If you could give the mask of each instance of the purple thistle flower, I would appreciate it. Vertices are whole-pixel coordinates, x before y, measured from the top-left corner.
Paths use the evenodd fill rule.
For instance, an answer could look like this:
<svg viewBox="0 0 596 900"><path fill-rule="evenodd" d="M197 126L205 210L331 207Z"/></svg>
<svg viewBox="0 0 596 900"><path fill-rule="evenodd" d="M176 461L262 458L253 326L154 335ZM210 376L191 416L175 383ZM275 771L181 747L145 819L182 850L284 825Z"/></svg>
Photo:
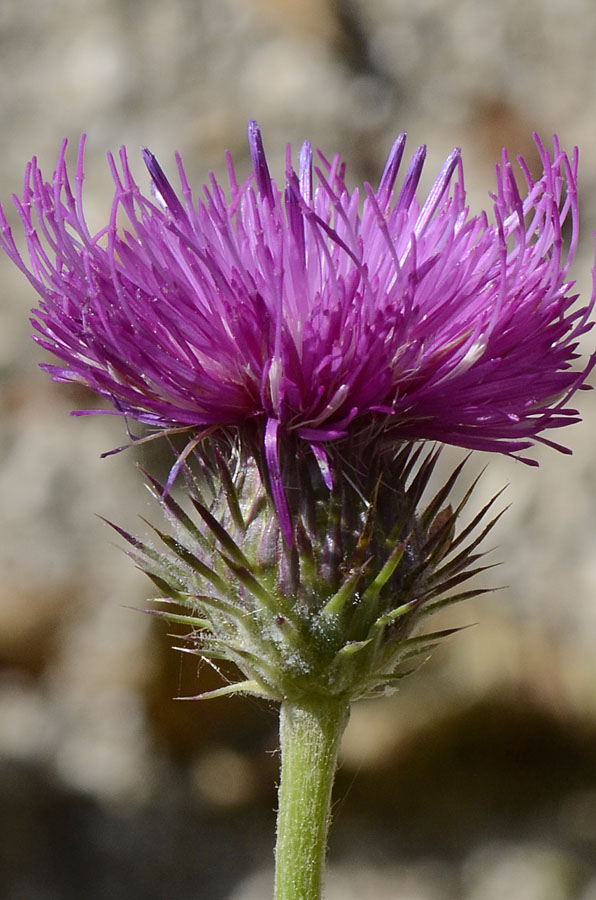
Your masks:
<svg viewBox="0 0 596 900"><path fill-rule="evenodd" d="M535 137L544 172L536 182L522 159L523 197L505 151L498 172L492 225L485 213L472 217L466 206L460 151L452 151L422 206L416 197L426 148L416 150L399 190L395 186L405 146L405 133L394 143L378 188L348 191L338 155L330 161L304 143L296 173L288 151L284 190L271 178L257 124L250 122L249 141L254 175L238 186L229 156L229 196L212 175L200 198L193 197L179 156L180 198L149 151L143 153L153 184L154 200L145 197L133 179L124 148L118 164L109 156L116 189L109 224L95 236L88 231L82 207L83 139L73 185L67 170L64 143L52 181L45 182L35 159L27 167L23 197L14 201L24 224L30 263L23 261L3 212L0 244L42 297L33 319L37 342L61 360L61 365L43 365L55 381L79 381L110 400L116 412L158 429L236 427L258 438L270 475L272 491L283 523L287 516L278 446L284 435L310 444L327 484L331 482L325 446L371 426L394 441L422 439L518 455L537 441L552 444L542 433L578 420L577 411L568 407L572 393L583 386L595 359L579 372L571 370L580 336L586 333L595 299L576 310L568 274L578 236L577 149L570 158L555 139L551 155ZM568 251L564 252L562 230L568 217L572 221Z"/></svg>

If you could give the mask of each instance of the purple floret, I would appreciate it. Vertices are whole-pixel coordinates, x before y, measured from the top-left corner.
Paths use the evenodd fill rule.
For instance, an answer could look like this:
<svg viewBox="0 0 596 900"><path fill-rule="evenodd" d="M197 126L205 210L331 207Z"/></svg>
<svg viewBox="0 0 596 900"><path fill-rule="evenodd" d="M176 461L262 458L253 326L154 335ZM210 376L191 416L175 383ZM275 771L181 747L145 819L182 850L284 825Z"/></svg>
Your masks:
<svg viewBox="0 0 596 900"><path fill-rule="evenodd" d="M522 159L523 197L505 152L498 168L493 224L484 213L472 217L467 209L459 150L450 154L423 204L416 197L426 148L416 150L399 190L395 186L404 150L405 134L394 142L378 190L348 191L338 155L330 161L304 144L296 173L289 152L284 190L271 178L257 124L249 123L249 142L254 174L239 187L229 158L230 186L227 194L212 175L201 196L194 199L179 157L181 192L177 194L151 153L143 151L155 195L147 199L133 179L124 149L110 164L116 188L109 224L94 236L87 229L82 206L83 141L72 187L63 145L52 182L45 182L35 159L27 167L23 197L14 201L24 224L29 263L21 256L3 213L0 243L42 298L33 320L37 342L60 360L60 365L43 365L55 380L81 382L108 399L116 412L156 428L249 428L260 435L279 503L283 504L277 445L287 434L312 446L325 478L325 446L373 424L372 432L396 441L429 439L464 447L518 454L544 438L544 432L579 420L568 404L574 391L582 387L595 359L573 371L580 336L589 330L594 298L577 310L568 275L578 236L577 183L578 154L565 155L555 137L551 154L535 137L544 172L535 182ZM562 229L570 218L569 246L564 251Z"/></svg>

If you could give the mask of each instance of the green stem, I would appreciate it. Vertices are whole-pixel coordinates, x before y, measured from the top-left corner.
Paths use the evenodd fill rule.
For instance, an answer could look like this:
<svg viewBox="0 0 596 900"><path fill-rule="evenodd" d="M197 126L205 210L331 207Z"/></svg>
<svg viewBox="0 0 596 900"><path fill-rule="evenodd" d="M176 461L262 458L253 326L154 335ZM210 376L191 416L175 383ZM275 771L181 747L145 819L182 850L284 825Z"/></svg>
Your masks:
<svg viewBox="0 0 596 900"><path fill-rule="evenodd" d="M345 700L334 698L309 698L308 702L282 702L280 717L281 775L279 798L276 856L275 900L320 900L323 865L325 858L332 786L336 767L339 744L348 719L349 707Z"/></svg>

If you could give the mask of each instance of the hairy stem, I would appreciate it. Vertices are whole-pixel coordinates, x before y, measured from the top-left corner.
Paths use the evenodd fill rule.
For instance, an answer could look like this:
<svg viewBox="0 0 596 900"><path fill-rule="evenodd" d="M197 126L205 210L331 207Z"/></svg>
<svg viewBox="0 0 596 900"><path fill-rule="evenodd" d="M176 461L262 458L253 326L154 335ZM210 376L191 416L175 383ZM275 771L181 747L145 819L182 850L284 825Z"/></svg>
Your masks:
<svg viewBox="0 0 596 900"><path fill-rule="evenodd" d="M320 896L330 814L330 804L339 744L348 719L349 707L345 699L321 697L299 702L283 701L280 714L281 775L279 798L276 856L275 900L319 900Z"/></svg>

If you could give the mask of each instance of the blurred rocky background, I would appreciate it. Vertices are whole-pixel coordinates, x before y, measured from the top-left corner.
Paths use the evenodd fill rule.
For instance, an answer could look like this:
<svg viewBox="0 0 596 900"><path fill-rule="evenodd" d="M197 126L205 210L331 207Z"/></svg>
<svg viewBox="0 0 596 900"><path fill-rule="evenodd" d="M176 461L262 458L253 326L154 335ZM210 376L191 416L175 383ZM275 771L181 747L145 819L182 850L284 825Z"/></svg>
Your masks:
<svg viewBox="0 0 596 900"><path fill-rule="evenodd" d="M89 405L89 397L72 387L54 385L36 368L41 354L29 339L28 308L36 301L23 278L1 259L0 322L0 895L7 900L258 900L270 895L277 759L275 711L251 701L227 699L198 705L172 699L218 685L219 675L173 652L165 628L129 607L142 606L152 591L95 513L135 530L138 515L155 516L129 453L98 458L125 440L122 423L111 417L68 418L69 409ZM378 178L395 133L408 130L411 149L428 142L427 185L454 144L462 146L472 209L485 208L502 145L533 160L532 130L580 146L582 239L574 273L585 297L590 291L596 209L596 5L588 0L178 0L3 0L0 4L0 195L4 204L21 187L24 164L35 153L50 176L62 138L88 133L86 203L92 226L104 224L112 190L104 154L126 143L141 184L146 184L139 149L149 145L172 174L174 149L181 150L190 178L199 186L211 169L222 174L224 148L231 149L242 176L249 170L245 133L249 116L260 120L273 172L281 175L286 143L308 139L328 153L341 150L353 181ZM506 588L450 615L449 622L477 625L457 635L391 699L356 706L344 743L336 796L327 900L596 900L596 400L587 393L578 398L586 421L564 435L574 457L538 450L539 470L502 458L472 459L470 477L488 462L479 495L486 498L507 482L510 508L493 537L493 559L504 563L491 577Z"/></svg>

